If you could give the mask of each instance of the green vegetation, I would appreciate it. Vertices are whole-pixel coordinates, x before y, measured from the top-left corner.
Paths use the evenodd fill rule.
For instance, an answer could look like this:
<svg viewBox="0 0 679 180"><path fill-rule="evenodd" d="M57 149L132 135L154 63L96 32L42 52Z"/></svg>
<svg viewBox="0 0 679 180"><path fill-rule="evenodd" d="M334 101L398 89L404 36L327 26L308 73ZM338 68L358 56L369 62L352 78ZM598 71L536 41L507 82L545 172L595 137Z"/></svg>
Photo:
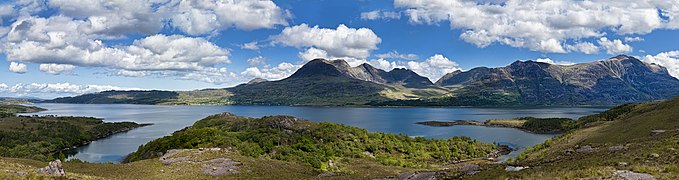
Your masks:
<svg viewBox="0 0 679 180"><path fill-rule="evenodd" d="M42 108L32 106L12 105L0 105L0 118L11 117L15 116L15 114L20 113L30 113L42 111L47 110Z"/></svg>
<svg viewBox="0 0 679 180"><path fill-rule="evenodd" d="M581 117L574 125L577 129L553 138L543 143L527 149L514 160L502 165L486 165L483 172L464 178L479 179L497 178L504 179L538 179L546 177L569 179L589 178L604 179L613 178L615 170L626 170L638 173L647 173L659 179L679 179L679 173L677 166L679 159L679 153L677 146L679 142L679 97L669 101L638 104L626 104L595 115ZM506 165L527 166L532 168L516 172L510 172L502 170Z"/></svg>
<svg viewBox="0 0 679 180"><path fill-rule="evenodd" d="M538 133L562 133L570 130L576 127L576 123L573 119L567 118L542 118L526 117L518 118L518 120L525 120L525 121L520 128L531 132Z"/></svg>
<svg viewBox="0 0 679 180"><path fill-rule="evenodd" d="M53 153L57 153L62 150L87 143L91 141L134 128L144 126L131 122L126 122L106 123L99 119L87 117L67 117L45 116L17 116L13 113L23 113L44 110L40 108L14 105L10 106L0 106L0 112L11 112L0 118L0 156L9 157L25 158L39 160L48 160Z"/></svg>
<svg viewBox="0 0 679 180"><path fill-rule="evenodd" d="M496 149L495 145L479 142L466 137L456 137L445 140L433 139L428 139L420 137L412 138L407 136L381 133L372 133L363 129L331 123L316 123L287 116L272 116L260 118L253 118L241 117L226 113L208 117L197 122L192 127L176 132L171 136L164 137L150 142L142 146L128 157L128 162L157 157L159 153L163 153L171 149L185 149L207 147L233 148L243 156L271 159L300 163L324 171L332 171L329 167L329 162L344 158L355 159L364 159L384 165L414 168L429 168L457 160L486 157Z"/></svg>
<svg viewBox="0 0 679 180"><path fill-rule="evenodd" d="M88 104L160 104L174 101L178 98L179 94L173 91L159 91L155 90L151 91L116 91L112 90L110 91L105 91L97 93L87 94L71 97L56 98L56 99L44 101L42 102L51 103L65 103Z"/></svg>
<svg viewBox="0 0 679 180"><path fill-rule="evenodd" d="M386 86L378 84L360 80L342 77L330 76L314 76L312 77L307 77L291 78L278 81L274 81L251 84L244 84L226 89L234 95L229 99L236 104L257 105L286 105L309 106L334 106L357 105L364 105L370 102L377 101L383 101L388 99L381 96L380 92L386 89Z"/></svg>

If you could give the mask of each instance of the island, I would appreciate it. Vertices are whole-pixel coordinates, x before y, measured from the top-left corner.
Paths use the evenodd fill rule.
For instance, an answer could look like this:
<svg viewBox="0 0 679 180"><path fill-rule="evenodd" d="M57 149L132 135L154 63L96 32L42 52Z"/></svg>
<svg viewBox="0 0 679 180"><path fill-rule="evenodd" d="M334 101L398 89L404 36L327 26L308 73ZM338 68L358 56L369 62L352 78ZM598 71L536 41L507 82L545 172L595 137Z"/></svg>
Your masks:
<svg viewBox="0 0 679 180"><path fill-rule="evenodd" d="M60 158L64 159L63 151L87 144L95 140L103 138L119 133L131 130L139 127L151 125L152 124L140 124L133 122L104 122L102 119L90 117L55 116L51 115L40 116L36 115L29 116L17 115L17 113L29 113L47 110L39 107L16 105L0 105L0 156L7 157L22 158L38 160L51 160Z"/></svg>
<svg viewBox="0 0 679 180"><path fill-rule="evenodd" d="M568 118L544 118L524 117L519 118L511 119L494 119L483 122L468 120L444 121L431 121L415 122L418 124L430 126L441 127L463 125L481 126L490 127L494 127L515 128L532 133L541 134L558 134L563 133L576 128L576 121L572 119Z"/></svg>

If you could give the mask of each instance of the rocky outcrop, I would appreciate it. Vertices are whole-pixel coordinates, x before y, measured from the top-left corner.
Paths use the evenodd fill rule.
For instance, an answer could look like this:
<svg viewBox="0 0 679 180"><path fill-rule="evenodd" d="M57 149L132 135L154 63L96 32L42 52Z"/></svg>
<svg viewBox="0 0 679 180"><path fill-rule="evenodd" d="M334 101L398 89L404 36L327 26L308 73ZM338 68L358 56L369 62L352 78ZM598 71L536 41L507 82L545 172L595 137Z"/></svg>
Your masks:
<svg viewBox="0 0 679 180"><path fill-rule="evenodd" d="M221 157L207 160L200 158L202 153L227 153L230 151L228 149L218 148L200 148L198 149L177 149L169 150L161 157L159 159L163 165L167 166L171 166L175 164L184 163L199 165L202 173L206 175L215 176L220 176L232 174L237 174L242 172L239 170L240 162L227 158Z"/></svg>
<svg viewBox="0 0 679 180"><path fill-rule="evenodd" d="M614 176L615 178L619 178L625 180L655 180L656 178L649 174L643 173L638 173L626 170L618 170L614 172Z"/></svg>
<svg viewBox="0 0 679 180"><path fill-rule="evenodd" d="M49 162L48 166L38 169L37 172L39 174L43 174L49 176L59 177L63 177L67 175L66 174L63 168L62 163L60 160L54 160L56 161Z"/></svg>
<svg viewBox="0 0 679 180"><path fill-rule="evenodd" d="M366 63L360 65L352 68L345 60L333 60L317 59L309 62L288 78L297 78L319 76L341 76L380 84L401 85L405 87L418 88L430 87L434 85L428 78L421 76L410 70L402 68L396 68L388 72L374 67Z"/></svg>

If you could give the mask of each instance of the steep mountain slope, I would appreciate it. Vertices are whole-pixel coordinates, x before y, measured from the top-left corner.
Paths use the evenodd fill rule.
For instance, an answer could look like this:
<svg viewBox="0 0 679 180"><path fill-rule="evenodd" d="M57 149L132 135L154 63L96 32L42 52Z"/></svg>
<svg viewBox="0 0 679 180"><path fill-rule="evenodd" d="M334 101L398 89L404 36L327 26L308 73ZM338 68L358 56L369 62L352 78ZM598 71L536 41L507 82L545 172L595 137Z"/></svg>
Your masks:
<svg viewBox="0 0 679 180"><path fill-rule="evenodd" d="M435 85L427 78L419 75L413 71L401 68L397 68L388 72L374 67L366 63L360 65L356 67L351 67L345 60L333 60L317 59L309 62L288 78L295 78L315 76L323 75L330 76L341 76L380 84L403 85L403 87L416 88L420 88L429 87Z"/></svg>
<svg viewBox="0 0 679 180"><path fill-rule="evenodd" d="M277 81L268 81L259 78L232 88L174 92L166 91L109 91L44 101L55 103L119 103L142 104L221 105L225 104L341 106L347 105L404 106L505 106L528 105L615 105L632 102L640 102L667 99L679 93L679 80L671 76L665 68L654 64L648 64L631 57L622 55L606 60L573 65L556 65L531 61L517 61L505 67L491 68L483 67L475 68L465 72L459 71L451 72L434 83L410 70L397 68L387 72L366 64L352 67L344 60L331 60L318 59L308 62L290 77Z"/></svg>
<svg viewBox="0 0 679 180"><path fill-rule="evenodd" d="M448 87L453 90L452 97L472 98L486 96L515 97L515 102L522 104L534 105L555 104L613 104L648 101L670 98L679 92L679 80L669 75L666 69L658 65L645 63L633 57L621 55L610 59L596 62L572 65L556 65L532 61L517 61L506 67L492 68L475 68L465 72L456 71L448 74L437 81L436 85Z"/></svg>
<svg viewBox="0 0 679 180"><path fill-rule="evenodd" d="M485 171L469 178L482 179L502 177L510 179L533 179L543 177L557 177L561 179L577 179L581 178L598 179L620 178L622 172L646 173L660 179L679 179L679 153L677 149L679 142L679 97L667 101L638 104L631 104L620 106L599 114L583 117L578 120L583 127L572 132L556 137L534 147L528 149L514 161L508 164L516 166L527 166L531 169L515 172L504 171L505 166L490 167Z"/></svg>

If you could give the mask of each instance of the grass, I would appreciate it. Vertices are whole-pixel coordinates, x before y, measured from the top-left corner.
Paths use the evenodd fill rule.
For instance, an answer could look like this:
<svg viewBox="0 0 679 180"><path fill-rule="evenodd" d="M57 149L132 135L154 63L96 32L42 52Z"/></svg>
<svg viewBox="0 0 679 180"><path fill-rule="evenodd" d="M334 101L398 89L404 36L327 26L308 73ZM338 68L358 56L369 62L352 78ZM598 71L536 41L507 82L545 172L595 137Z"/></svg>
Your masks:
<svg viewBox="0 0 679 180"><path fill-rule="evenodd" d="M494 126L507 127L511 127L515 128L520 127L528 120L511 119L507 119L509 120L489 120L485 121L485 124L489 126Z"/></svg>
<svg viewBox="0 0 679 180"><path fill-rule="evenodd" d="M579 129L553 138L526 150L514 160L502 165L494 165L483 167L487 170L473 176L464 177L471 179L533 179L556 178L564 179L601 178L607 179L612 178L614 170L628 170L641 173L648 173L659 179L679 179L679 171L677 166L679 162L679 114L679 97L669 101L626 105L620 106L596 115L582 117L578 123ZM530 169L517 172L507 172L502 169L507 165L530 166ZM590 152L578 152L578 148L584 146L591 146L594 150ZM623 147L623 150L608 150L614 146ZM666 130L662 133L651 133L652 130Z"/></svg>

